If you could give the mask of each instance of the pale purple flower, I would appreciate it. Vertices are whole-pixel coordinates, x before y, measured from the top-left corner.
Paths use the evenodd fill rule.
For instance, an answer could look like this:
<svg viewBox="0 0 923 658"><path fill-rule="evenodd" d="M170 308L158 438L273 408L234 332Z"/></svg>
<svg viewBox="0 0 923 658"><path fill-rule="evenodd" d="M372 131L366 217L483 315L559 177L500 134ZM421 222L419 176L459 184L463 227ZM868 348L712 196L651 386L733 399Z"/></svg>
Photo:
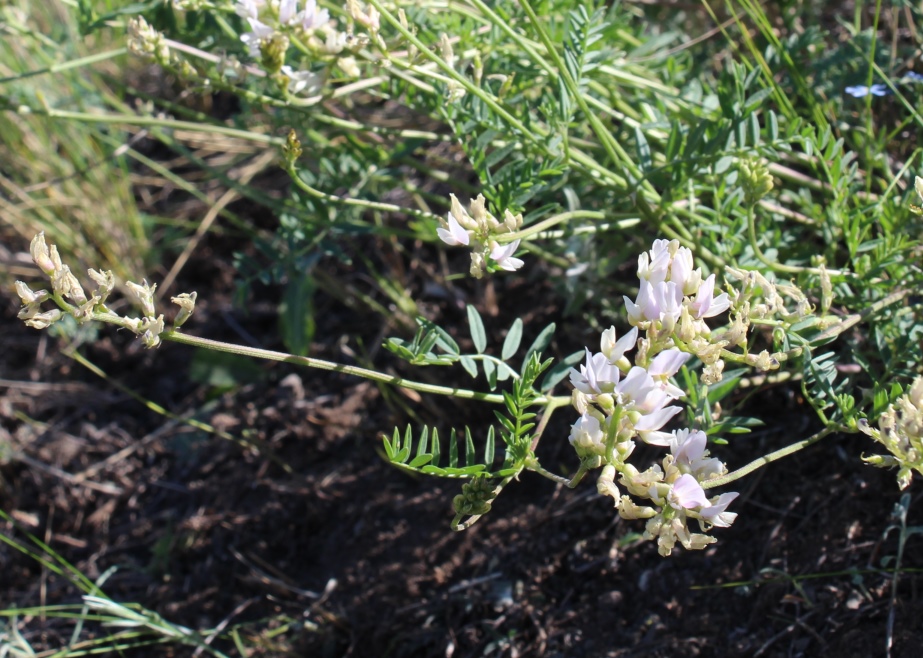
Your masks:
<svg viewBox="0 0 923 658"><path fill-rule="evenodd" d="M305 8L299 15L302 27L306 31L310 31L321 27L329 22L330 18L328 10L324 9L318 9L317 4L315 0L306 0L305 4Z"/></svg>
<svg viewBox="0 0 923 658"><path fill-rule="evenodd" d="M729 504L740 495L736 492L730 492L720 495L717 502L709 506L702 509L698 512L705 520L717 527L729 527L737 517L737 513L727 512L725 511Z"/></svg>
<svg viewBox="0 0 923 658"><path fill-rule="evenodd" d="M634 424L634 428L645 443L664 447L668 446L672 433L661 431L662 427L677 414L681 412L681 407L677 406L662 406L643 416Z"/></svg>
<svg viewBox="0 0 923 658"><path fill-rule="evenodd" d="M636 323L646 320L664 320L669 317L675 322L681 316L682 300L682 290L676 283L661 281L652 285L649 281L641 280L639 288L639 293L636 302L632 302L627 297L623 297L630 322Z"/></svg>
<svg viewBox="0 0 923 658"><path fill-rule="evenodd" d="M701 284L694 300L691 305L691 309L695 317L699 319L714 317L728 309L730 305L730 301L727 293L722 293L718 297L714 297L715 274L712 274Z"/></svg>
<svg viewBox="0 0 923 658"><path fill-rule="evenodd" d="M580 417L573 425L569 437L569 442L576 448L584 452L589 452L595 454L603 454L605 450L605 435L599 420L594 416L584 413Z"/></svg>
<svg viewBox="0 0 923 658"><path fill-rule="evenodd" d="M682 410L677 406L667 407L666 404L671 401L671 397L661 389L645 369L635 365L615 388L619 404L628 410L640 412L641 416L632 425L640 433L642 440L653 445L667 446L671 434L658 431L674 416Z"/></svg>
<svg viewBox="0 0 923 658"><path fill-rule="evenodd" d="M708 507L710 504L703 489L694 476L688 474L684 474L674 482L673 486L668 494L667 499L671 507L677 510L686 509L690 509L698 507Z"/></svg>
<svg viewBox="0 0 923 658"><path fill-rule="evenodd" d="M235 4L235 13L242 18L252 19L257 20L259 9L265 4L265 0L238 0Z"/></svg>
<svg viewBox="0 0 923 658"><path fill-rule="evenodd" d="M297 9L297 0L280 0L279 7L279 22L284 25L289 24L292 19L296 17Z"/></svg>
<svg viewBox="0 0 923 658"><path fill-rule="evenodd" d="M890 91L886 85L881 83L877 83L870 86L860 85L846 87L844 90L848 95L858 98L864 97L870 94L879 97L884 96L890 93Z"/></svg>
<svg viewBox="0 0 923 658"><path fill-rule="evenodd" d="M616 387L616 391L619 395L619 403L625 405L632 403L634 400L643 398L650 391L657 387L645 368L638 366L634 366L629 371L625 378L621 380Z"/></svg>
<svg viewBox="0 0 923 658"><path fill-rule="evenodd" d="M522 267L524 263L521 259L513 257L520 243L518 239L506 245L498 245L493 248L490 253L490 257L495 261L501 269L508 271L515 271Z"/></svg>
<svg viewBox="0 0 923 658"><path fill-rule="evenodd" d="M657 315L649 319L658 319L662 321L669 317L675 322L681 315L683 295L681 286L671 281L672 282L662 282L655 285L653 290L657 308Z"/></svg>
<svg viewBox="0 0 923 658"><path fill-rule="evenodd" d="M613 326L603 332L601 336L601 352L608 358L611 363L614 363L621 359L627 351L633 349L637 341L638 333L637 327L634 327L620 339L616 340L616 334L615 327Z"/></svg>
<svg viewBox="0 0 923 658"><path fill-rule="evenodd" d="M691 354L683 352L675 348L671 348L660 353L653 359L648 368L649 373L655 381L659 382L660 387L669 395L674 399L682 397L685 395L682 389L670 383L668 379L677 373L682 366L691 358Z"/></svg>
<svg viewBox="0 0 923 658"><path fill-rule="evenodd" d="M707 438L704 432L697 430L682 429L673 432L670 444L670 449L676 463L682 465L691 466L702 458L706 449Z"/></svg>
<svg viewBox="0 0 923 658"><path fill-rule="evenodd" d="M587 395L592 395L611 392L620 379L620 372L618 368L610 363L604 354L600 353L593 355L586 348L586 364L581 366L579 371L571 367L570 372L570 382L578 390Z"/></svg>
<svg viewBox="0 0 923 658"><path fill-rule="evenodd" d="M469 233L463 228L453 214L449 211L448 216L448 229L441 227L437 228L437 234L442 241L451 246L455 246L468 245L470 241Z"/></svg>

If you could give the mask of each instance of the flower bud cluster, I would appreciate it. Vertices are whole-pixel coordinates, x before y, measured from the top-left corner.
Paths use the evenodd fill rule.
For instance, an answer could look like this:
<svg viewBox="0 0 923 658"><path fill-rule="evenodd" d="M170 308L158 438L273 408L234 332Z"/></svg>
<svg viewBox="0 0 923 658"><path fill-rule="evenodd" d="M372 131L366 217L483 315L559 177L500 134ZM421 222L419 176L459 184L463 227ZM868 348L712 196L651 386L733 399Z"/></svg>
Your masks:
<svg viewBox="0 0 923 658"><path fill-rule="evenodd" d="M858 424L860 430L884 446L892 454L888 455L874 455L862 458L867 462L879 467L898 467L897 481L901 489L906 489L910 484L914 470L923 476L923 377L918 377L914 381L908 393L904 394L879 417L877 429L870 427L867 421L863 420Z"/></svg>
<svg viewBox="0 0 923 658"><path fill-rule="evenodd" d="M29 326L38 329L46 329L67 315L82 323L95 320L111 323L130 330L140 337L146 347L153 348L161 343L160 336L165 329L164 315L156 315L154 301L155 287L144 281L140 284L127 281L126 286L133 295L142 311L142 317L119 316L105 304L115 285L113 272L89 269L88 274L97 287L89 297L80 283L67 265L63 264L55 245L47 245L42 232L31 241L30 250L33 261L50 280L52 290L33 291L22 281L15 282L16 290L24 305L17 316ZM194 312L196 292L179 294L171 300L181 308L172 324L174 328L180 327ZM54 302L58 308L42 312L41 305L49 300Z"/></svg>
<svg viewBox="0 0 923 658"><path fill-rule="evenodd" d="M484 273L497 270L514 271L522 267L524 261L513 256L521 243L519 239L502 245L496 240L501 235L515 232L521 228L523 219L521 214L513 215L509 210L505 211L503 221L498 220L487 211L485 198L481 195L471 202L467 211L454 195L450 195L451 201L451 209L441 227L437 229L437 234L442 241L451 246L466 246L472 249L470 272L475 278L481 278Z"/></svg>
<svg viewBox="0 0 923 658"><path fill-rule="evenodd" d="M314 60L335 60L338 67L349 77L359 77L360 73L355 57L351 53L369 41L338 30L328 11L317 6L316 0L305 0L303 9L298 0L236 0L235 12L248 23L250 30L241 35L240 39L248 48L250 56L259 62L269 75L274 77L291 93L316 93L322 84L322 78L314 72L294 69L286 63L290 44L294 38L306 48ZM346 7L354 21L366 27L371 34L377 35L379 27L379 15L372 7L366 12L356 0L351 0Z"/></svg>
<svg viewBox="0 0 923 658"><path fill-rule="evenodd" d="M134 54L152 58L163 66L170 63L170 51L163 34L157 32L142 16L137 16L130 19L128 25L128 48Z"/></svg>
<svg viewBox="0 0 923 658"><path fill-rule="evenodd" d="M728 527L737 515L725 510L738 494L728 493L709 498L701 485L728 472L722 461L708 456L705 432L689 429L666 432L663 427L682 410L676 403L685 393L669 381L694 354L719 373L723 365L719 357L727 341L714 342L704 319L716 316L731 307L728 293L714 294L715 275L704 277L700 269L694 269L691 251L675 241L656 240L651 250L640 256L638 266L640 285L636 300L624 299L633 328L619 339L613 326L602 333L599 352L593 353L587 348L585 363L570 373L573 405L581 415L571 428L569 440L580 458L582 471L603 467L596 486L601 494L612 497L621 517L628 519L648 519L644 537L657 540L660 554L669 556L677 543L688 549L700 549L716 541L705 533L713 527ZM661 462L641 471L628 462L638 441L670 449ZM689 519L697 520L701 533L689 530ZM626 355L637 347L633 360Z"/></svg>

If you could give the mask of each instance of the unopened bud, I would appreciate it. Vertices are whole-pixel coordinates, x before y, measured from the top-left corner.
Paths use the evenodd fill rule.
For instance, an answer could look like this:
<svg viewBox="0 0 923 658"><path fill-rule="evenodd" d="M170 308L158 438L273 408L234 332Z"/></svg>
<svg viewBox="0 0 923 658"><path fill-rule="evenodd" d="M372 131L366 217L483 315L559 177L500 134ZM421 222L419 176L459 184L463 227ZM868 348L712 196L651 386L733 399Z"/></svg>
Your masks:
<svg viewBox="0 0 923 658"><path fill-rule="evenodd" d="M605 496L611 496L614 500L614 504L617 508L620 501L618 489L614 482L616 474L615 467L611 464L607 464L603 469L597 481L597 489L599 494Z"/></svg>

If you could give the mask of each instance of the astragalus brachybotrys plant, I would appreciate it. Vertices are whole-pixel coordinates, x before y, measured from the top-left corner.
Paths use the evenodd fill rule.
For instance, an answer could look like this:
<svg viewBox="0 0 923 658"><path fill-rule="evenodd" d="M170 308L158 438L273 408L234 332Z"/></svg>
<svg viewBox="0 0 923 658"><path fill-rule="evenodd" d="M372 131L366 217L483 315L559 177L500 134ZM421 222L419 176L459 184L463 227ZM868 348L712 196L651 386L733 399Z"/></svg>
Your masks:
<svg viewBox="0 0 923 658"><path fill-rule="evenodd" d="M745 510L736 480L836 433L867 432L889 453L865 457L872 464L896 468L901 487L920 469L920 385L900 389L919 375L918 252L907 237L920 227L904 223L906 170L879 178L881 161L858 162L812 95L810 121L793 109L772 70L732 61L720 72L696 69L691 61L662 59L656 39L639 27L633 2L596 7L568 2L325 2L285 0L175 0L143 15L94 15L80 2L86 29L123 22L133 65L151 66L189 92L232 94L241 110L225 121L130 87L125 93L147 101L82 113L18 96L7 104L17 112L54 120L139 126L168 147L190 153L178 134L220 137L246 146L218 166L196 164L241 196L266 207L280 220L274 234L260 234L259 254L236 257L243 278L285 285L280 311L286 352L221 343L179 331L194 309L196 292L172 296L177 314L158 308L155 287L145 281L124 283L139 313L114 312L115 276L91 269L89 288L38 235L31 256L51 283L42 291L17 283L25 323L43 330L70 316L79 323L104 322L134 332L149 349L168 341L355 375L404 389L482 402L494 409L495 424L472 429L463 418L446 418L443 426L389 431L382 444L388 460L407 472L463 480L451 526L463 530L489 511L502 490L528 470L570 487L595 474L597 490L665 556L678 548L703 549ZM442 366L459 381L437 385L306 356L313 334L310 297L326 283L316 265L322 258L361 261L416 334L386 340L383 347L413 366ZM554 363L547 354L577 348L570 331L552 346L553 325L539 331L515 318L496 349L474 304L466 307L469 335L462 338L422 316L417 300L390 279L362 240L371 235L394 247L394 260L413 259L448 288L455 277L508 277L538 290L563 302L573 325L598 334L584 349ZM739 466L720 447L759 422L733 413L733 393L746 387L757 401L767 385L799 387L800 398L817 413L820 431ZM260 149L290 177L292 188L274 196L227 173ZM560 476L542 464L540 446L553 441L574 447L574 468ZM551 423L554 412L573 406L569 432ZM777 63L784 52L776 48L753 61ZM527 348L521 341L527 330L539 335ZM568 395L555 387L569 377Z"/></svg>
<svg viewBox="0 0 923 658"><path fill-rule="evenodd" d="M887 447L893 456L868 458L877 465L901 467L899 479L906 488L911 467L920 470L920 380L881 415L879 431L870 429L852 395L832 389L828 358L810 358L812 345L823 345L860 321L863 316L833 316L830 276L822 266L816 271L823 298L819 314L796 285L777 283L757 271L728 267L721 293L716 291L716 274L705 275L690 250L675 240L658 239L638 259L639 290L635 299L623 298L630 330L619 338L613 326L601 333L598 353L585 348L585 361L579 368L557 369L538 382L553 360L540 358L554 328L549 326L527 351L518 372L510 360L519 350L523 326L519 319L511 327L498 358L488 355L483 321L473 306L467 310L475 354L463 354L447 331L422 319L413 342L392 338L385 347L414 365L461 365L474 377L480 366L492 391L505 381L512 385L500 394L414 382L373 370L198 338L178 331L194 310L196 293L182 294L171 299L180 308L169 330L154 305L154 285L127 282L142 317L117 315L105 304L115 285L111 272L87 272L98 288L90 295L41 233L31 243L32 258L51 283L51 290L33 291L24 281L15 285L24 305L19 317L35 329L45 329L67 315L82 323L97 321L132 330L148 348L158 347L162 340L346 373L422 392L503 404L504 412L495 412L499 425L489 428L481 450L476 449L471 429L464 428L464 465L459 465L459 440L453 428L447 445L448 463L439 464L443 451L436 429L424 428L415 443L411 428L383 440L388 459L403 469L435 476L468 479L455 501L454 529L466 528L491 509L492 502L505 486L527 469L573 488L591 471L601 469L597 482L598 493L612 498L621 518L646 520L644 537L656 541L661 555L670 555L677 543L687 549L701 549L716 541L709 530L732 525L738 513L728 510L738 493L707 493L836 432L867 432ZM716 404L727 362L766 374L800 358L806 383L820 390L804 392L818 401L815 407L825 426L813 436L769 454L733 472L707 449L709 435L747 430L722 416ZM567 437L580 463L570 479L543 468L535 451L553 411L570 403L579 415ZM669 454L649 465L631 463L638 442L669 449ZM569 372L572 396L552 396L545 393ZM905 297L906 291L898 291L868 309L866 316ZM670 430L665 427L680 414L687 399L696 405L686 410L684 427ZM754 350L763 328L770 329L773 349ZM828 394L835 412L828 416L821 401ZM503 449L502 463L496 464L495 451L498 436ZM454 207L449 222L464 211ZM543 415L536 426L534 407Z"/></svg>

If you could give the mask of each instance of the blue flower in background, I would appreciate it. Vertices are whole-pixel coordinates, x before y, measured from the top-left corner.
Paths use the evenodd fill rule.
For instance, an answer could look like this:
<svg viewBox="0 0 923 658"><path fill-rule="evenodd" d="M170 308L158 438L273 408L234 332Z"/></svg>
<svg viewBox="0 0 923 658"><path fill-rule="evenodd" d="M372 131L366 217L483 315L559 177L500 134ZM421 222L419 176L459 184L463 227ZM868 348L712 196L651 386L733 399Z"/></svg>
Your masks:
<svg viewBox="0 0 923 658"><path fill-rule="evenodd" d="M885 84L878 83L871 85L871 87L863 85L850 86L845 88L845 93L857 98L865 97L870 94L876 96L884 96L891 93Z"/></svg>
<svg viewBox="0 0 923 658"><path fill-rule="evenodd" d="M902 78L915 82L923 82L923 74L918 73L913 71L908 71Z"/></svg>

